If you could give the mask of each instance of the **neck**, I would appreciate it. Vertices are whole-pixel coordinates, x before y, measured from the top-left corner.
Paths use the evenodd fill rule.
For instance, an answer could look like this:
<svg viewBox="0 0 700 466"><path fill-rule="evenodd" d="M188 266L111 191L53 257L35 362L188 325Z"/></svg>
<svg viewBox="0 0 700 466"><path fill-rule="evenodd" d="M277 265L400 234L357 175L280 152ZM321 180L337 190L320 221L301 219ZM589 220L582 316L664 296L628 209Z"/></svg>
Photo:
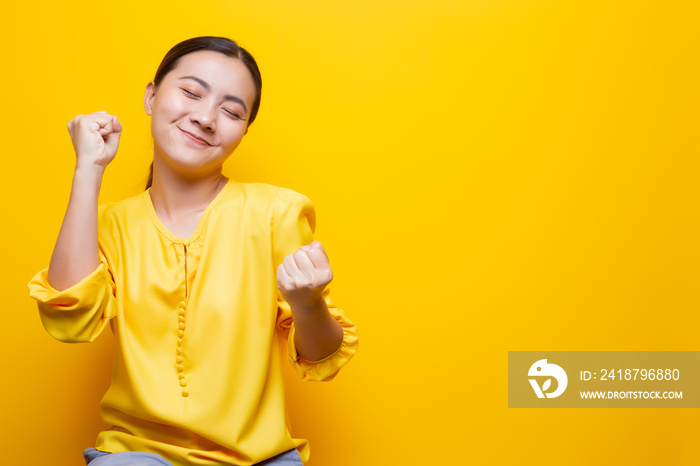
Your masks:
<svg viewBox="0 0 700 466"><path fill-rule="evenodd" d="M203 212L224 186L228 180L222 173L221 168L209 174L187 178L179 175L171 170L164 164L158 163L157 157L154 161L153 178L150 194L154 208L161 218L174 219L181 216L199 212Z"/></svg>

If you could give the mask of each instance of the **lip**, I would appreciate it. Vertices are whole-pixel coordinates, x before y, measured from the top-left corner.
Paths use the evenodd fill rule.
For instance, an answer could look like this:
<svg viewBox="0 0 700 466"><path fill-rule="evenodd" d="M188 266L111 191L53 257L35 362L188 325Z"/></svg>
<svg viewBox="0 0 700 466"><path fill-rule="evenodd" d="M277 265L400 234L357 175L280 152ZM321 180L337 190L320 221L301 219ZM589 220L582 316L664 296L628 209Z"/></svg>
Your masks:
<svg viewBox="0 0 700 466"><path fill-rule="evenodd" d="M189 139L201 145L210 146L212 145L209 142L204 139L199 137L192 133L182 129L178 127L179 130Z"/></svg>

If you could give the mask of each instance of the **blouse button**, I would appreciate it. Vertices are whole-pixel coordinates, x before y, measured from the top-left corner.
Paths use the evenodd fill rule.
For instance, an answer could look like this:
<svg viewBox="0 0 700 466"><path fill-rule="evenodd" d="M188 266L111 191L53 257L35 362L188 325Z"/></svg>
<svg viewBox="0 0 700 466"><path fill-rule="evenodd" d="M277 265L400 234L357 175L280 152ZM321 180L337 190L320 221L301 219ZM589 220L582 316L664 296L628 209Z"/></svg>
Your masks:
<svg viewBox="0 0 700 466"><path fill-rule="evenodd" d="M182 396L184 397L188 397L189 396L189 392L187 390L183 390L182 392Z"/></svg>
<svg viewBox="0 0 700 466"><path fill-rule="evenodd" d="M177 371L180 373L184 372L184 366L183 364L179 364L178 366L177 364Z"/></svg>
<svg viewBox="0 0 700 466"><path fill-rule="evenodd" d="M185 386L186 388L187 383L185 379L181 379L179 382L180 386L184 388Z"/></svg>
<svg viewBox="0 0 700 466"><path fill-rule="evenodd" d="M181 339L184 335L184 331L182 330L178 330L178 335Z"/></svg>
<svg viewBox="0 0 700 466"><path fill-rule="evenodd" d="M185 319L183 315L181 315L178 317L178 321L181 322L183 322L184 324L185 320Z"/></svg>
<svg viewBox="0 0 700 466"><path fill-rule="evenodd" d="M176 354L178 355L182 355L183 353L182 349L179 347L177 348L176 349Z"/></svg>
<svg viewBox="0 0 700 466"><path fill-rule="evenodd" d="M185 326L185 323L181 322L178 324L178 328L181 330L184 330Z"/></svg>
<svg viewBox="0 0 700 466"><path fill-rule="evenodd" d="M185 378L184 374L178 374L178 379L181 380Z"/></svg>
<svg viewBox="0 0 700 466"><path fill-rule="evenodd" d="M181 301L179 304L179 307L183 309L187 306L186 305L185 301Z"/></svg>
<svg viewBox="0 0 700 466"><path fill-rule="evenodd" d="M176 359L177 363L179 363L179 364L183 362L183 360L182 356L177 356Z"/></svg>

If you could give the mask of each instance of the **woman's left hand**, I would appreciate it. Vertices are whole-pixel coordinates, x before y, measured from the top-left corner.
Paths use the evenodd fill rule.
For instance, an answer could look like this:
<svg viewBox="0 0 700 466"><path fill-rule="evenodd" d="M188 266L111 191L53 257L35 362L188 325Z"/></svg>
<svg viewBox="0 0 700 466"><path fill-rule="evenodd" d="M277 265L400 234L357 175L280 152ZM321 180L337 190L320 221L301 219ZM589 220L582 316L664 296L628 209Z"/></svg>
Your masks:
<svg viewBox="0 0 700 466"><path fill-rule="evenodd" d="M314 241L308 245L303 246L292 254L287 255L277 270L278 289L283 297L290 305L292 309L302 312L309 310L318 309L318 304L323 301L322 293L325 288L333 279L333 275L326 252L319 241Z"/></svg>

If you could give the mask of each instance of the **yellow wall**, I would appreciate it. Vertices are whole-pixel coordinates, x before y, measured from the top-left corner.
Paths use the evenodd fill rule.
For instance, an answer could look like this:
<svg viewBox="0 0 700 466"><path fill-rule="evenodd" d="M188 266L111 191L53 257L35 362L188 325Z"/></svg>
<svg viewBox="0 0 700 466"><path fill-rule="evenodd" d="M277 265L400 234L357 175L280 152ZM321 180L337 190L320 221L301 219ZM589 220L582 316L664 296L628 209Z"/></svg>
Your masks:
<svg viewBox="0 0 700 466"><path fill-rule="evenodd" d="M0 335L3 465L81 465L80 451L91 444L100 426L98 403L109 379L111 335L89 345L60 344L45 333L24 285L49 260L68 197L74 157L65 125L74 115L103 109L118 115L125 127L119 152L104 181L101 201L121 200L141 190L152 149L141 97L166 49L185 38L207 34L230 36L249 49L260 63L264 81L261 114L225 169L231 177L291 187L310 196L318 210L317 238L326 246L335 274L332 296L359 325L362 346L354 361L330 384L303 383L287 372L294 434L312 440L311 466L473 464L697 464L700 420L695 409L600 409L518 410L507 408L507 350L700 350L700 265L698 191L700 100L698 3L694 1L415 0L187 1L60 2L41 0L4 5L0 28L3 42L1 136L3 140L2 317Z"/></svg>

